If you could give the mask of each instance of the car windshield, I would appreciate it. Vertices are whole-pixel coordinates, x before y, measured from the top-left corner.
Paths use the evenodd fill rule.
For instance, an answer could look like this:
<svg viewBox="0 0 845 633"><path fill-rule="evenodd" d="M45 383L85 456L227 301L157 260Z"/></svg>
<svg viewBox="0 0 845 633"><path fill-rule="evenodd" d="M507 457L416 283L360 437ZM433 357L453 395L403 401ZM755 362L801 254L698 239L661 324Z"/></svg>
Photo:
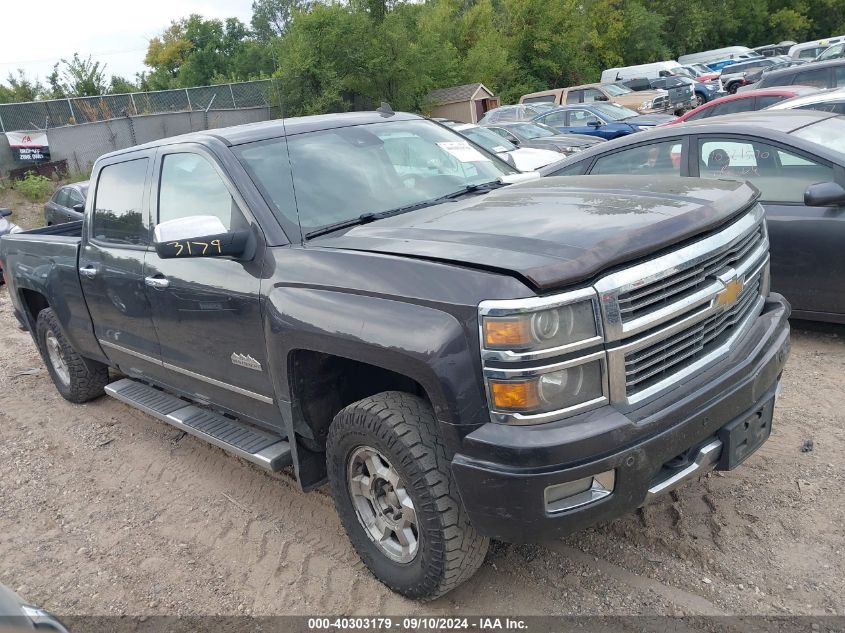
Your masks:
<svg viewBox="0 0 845 633"><path fill-rule="evenodd" d="M470 127L468 128L456 130L462 135L483 148L493 153L497 153L512 151L518 149L512 143L490 130L480 127Z"/></svg>
<svg viewBox="0 0 845 633"><path fill-rule="evenodd" d="M509 126L508 129L515 130L520 135L530 140L531 139L546 137L559 134L559 132L553 128L545 124L537 122L533 122L529 123L521 123Z"/></svg>
<svg viewBox="0 0 845 633"><path fill-rule="evenodd" d="M232 148L283 223L298 224L304 234L316 232L325 227L347 221L353 221L369 214L382 214L424 205L449 195L472 190L518 172L505 163L477 149L455 132L428 120L402 120L334 128L243 144Z"/></svg>
<svg viewBox="0 0 845 633"><path fill-rule="evenodd" d="M790 133L794 136L823 146L840 154L845 155L845 117L841 116L836 116L798 129Z"/></svg>
<svg viewBox="0 0 845 633"><path fill-rule="evenodd" d="M602 115L612 120L622 120L637 116L637 112L623 106L612 103L598 103L591 106Z"/></svg>
<svg viewBox="0 0 845 633"><path fill-rule="evenodd" d="M607 93L613 96L619 96L633 92L630 88L620 84L608 84L603 86Z"/></svg>

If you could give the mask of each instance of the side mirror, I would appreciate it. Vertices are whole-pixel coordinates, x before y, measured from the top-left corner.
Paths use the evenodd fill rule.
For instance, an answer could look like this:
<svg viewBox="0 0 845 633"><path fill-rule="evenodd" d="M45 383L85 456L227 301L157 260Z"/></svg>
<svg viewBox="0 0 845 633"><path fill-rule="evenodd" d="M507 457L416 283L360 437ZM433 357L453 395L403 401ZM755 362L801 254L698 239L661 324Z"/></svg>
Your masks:
<svg viewBox="0 0 845 633"><path fill-rule="evenodd" d="M587 122L588 127L589 126L594 127L600 127L602 123L597 119L592 119Z"/></svg>
<svg viewBox="0 0 845 633"><path fill-rule="evenodd" d="M192 216L163 222L156 226L154 233L154 243L157 254L163 259L202 257L230 257L239 258L244 256L250 243L251 234L250 230L228 231L220 219L215 216Z"/></svg>
<svg viewBox="0 0 845 633"><path fill-rule="evenodd" d="M79 213L83 213L85 208L85 204L79 203L74 205L73 204L72 210Z"/></svg>
<svg viewBox="0 0 845 633"><path fill-rule="evenodd" d="M845 188L834 182L822 182L811 185L805 190L804 197L804 205L815 207L828 206L836 206L845 205Z"/></svg>
<svg viewBox="0 0 845 633"><path fill-rule="evenodd" d="M609 99L606 95L602 94L597 96L593 99L596 101L609 101Z"/></svg>
<svg viewBox="0 0 845 633"><path fill-rule="evenodd" d="M12 215L12 210L7 208L0 208L0 217L7 217Z"/></svg>
<svg viewBox="0 0 845 633"><path fill-rule="evenodd" d="M509 140L515 147L519 148L520 146L520 140L515 137L511 138L506 140Z"/></svg>

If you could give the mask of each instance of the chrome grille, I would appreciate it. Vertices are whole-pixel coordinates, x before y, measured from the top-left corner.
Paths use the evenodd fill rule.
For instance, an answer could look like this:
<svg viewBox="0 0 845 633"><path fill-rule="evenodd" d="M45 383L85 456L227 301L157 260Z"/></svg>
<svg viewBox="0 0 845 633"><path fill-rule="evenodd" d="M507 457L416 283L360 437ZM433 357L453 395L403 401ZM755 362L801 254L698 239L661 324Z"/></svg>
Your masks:
<svg viewBox="0 0 845 633"><path fill-rule="evenodd" d="M750 233L739 238L719 251L712 253L710 257L691 268L682 270L657 281L643 286L632 291L620 294L617 299L620 317L623 323L639 318L653 311L676 302L694 294L709 284L712 277L729 267L735 268L741 265L754 251L764 239L763 225L760 224Z"/></svg>
<svg viewBox="0 0 845 633"><path fill-rule="evenodd" d="M626 354L625 359L625 383L626 395L630 396L660 382L686 366L708 355L732 337L758 305L760 300L763 271L762 268L746 283L736 302L732 306L701 321L688 328L648 346Z"/></svg>

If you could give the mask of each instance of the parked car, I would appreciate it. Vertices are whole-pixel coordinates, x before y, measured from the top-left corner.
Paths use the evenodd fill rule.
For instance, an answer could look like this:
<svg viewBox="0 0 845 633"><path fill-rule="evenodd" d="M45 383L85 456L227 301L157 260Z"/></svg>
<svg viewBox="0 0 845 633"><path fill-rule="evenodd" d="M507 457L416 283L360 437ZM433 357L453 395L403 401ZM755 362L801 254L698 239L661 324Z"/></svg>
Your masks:
<svg viewBox="0 0 845 633"><path fill-rule="evenodd" d="M842 255L845 242L845 118L828 113L810 110L772 111L766 110L689 122L679 126L664 127L608 142L540 170L546 176L591 174L608 175L637 174L660 178L671 175L707 178L732 178L747 180L762 191L761 202L765 208L771 248L772 288L786 296L798 318L845 323L845 294L843 290L845 259Z"/></svg>
<svg viewBox="0 0 845 633"><path fill-rule="evenodd" d="M549 104L531 104L525 105L519 104L502 106L487 111L483 117L479 120L478 125L484 125L490 123L506 121L525 121L530 120L553 106Z"/></svg>
<svg viewBox="0 0 845 633"><path fill-rule="evenodd" d="M0 208L0 237L7 234L20 232L22 229L16 224L7 219L12 215L12 211L7 208ZM1 258L0 261L0 286L5 285L5 280L3 272L3 263Z"/></svg>
<svg viewBox="0 0 845 633"><path fill-rule="evenodd" d="M833 59L839 59L845 56L845 41L831 46L826 49L815 58L814 61L825 61Z"/></svg>
<svg viewBox="0 0 845 633"><path fill-rule="evenodd" d="M816 90L811 93L784 100L770 106L766 109L773 110L808 109L824 111L842 115L845 114L845 88L821 91Z"/></svg>
<svg viewBox="0 0 845 633"><path fill-rule="evenodd" d="M720 78L721 73L718 71L713 71L703 64L688 64L681 67L686 70L691 77L699 81L711 81Z"/></svg>
<svg viewBox="0 0 845 633"><path fill-rule="evenodd" d="M793 45L787 54L794 59L801 59L810 61L816 58L828 48L833 45L845 41L845 36L837 36L833 37L805 42Z"/></svg>
<svg viewBox="0 0 845 633"><path fill-rule="evenodd" d="M642 114L664 113L672 110L667 91L661 90L655 90L636 92L620 84L590 84L586 85L549 90L523 95L520 99L520 103L534 104L539 103L549 103L555 105L570 105L584 103L590 103L598 101L614 103L637 111Z"/></svg>
<svg viewBox="0 0 845 633"><path fill-rule="evenodd" d="M811 86L821 89L840 87L845 87L845 59L835 59L830 61L818 62L777 70L765 72L755 85L760 88L765 87L791 85L800 85Z"/></svg>
<svg viewBox="0 0 845 633"><path fill-rule="evenodd" d="M603 139L612 139L639 131L646 127L650 127L674 119L669 115L639 115L630 109L610 103L595 103L579 105L562 106L538 116L534 121L544 124L560 133L582 134L599 137Z"/></svg>
<svg viewBox="0 0 845 633"><path fill-rule="evenodd" d="M655 79L660 77L669 76L677 74L682 68L675 60L664 61L623 67L611 68L602 72L600 80L600 84L609 84L626 81L630 79L640 78Z"/></svg>
<svg viewBox="0 0 845 633"><path fill-rule="evenodd" d="M761 110L785 100L804 95L810 95L818 93L818 89L806 86L785 86L745 91L723 97L698 107L673 120L661 125L669 125L729 114Z"/></svg>
<svg viewBox="0 0 845 633"><path fill-rule="evenodd" d="M564 134L552 127L538 121L529 122L505 122L489 125L485 127L517 147L524 147L551 150L567 156L584 150L602 141L594 135L576 134Z"/></svg>
<svg viewBox="0 0 845 633"><path fill-rule="evenodd" d="M746 81L738 88L738 92L744 89L751 89L755 88L754 84L758 82L765 73L786 68L802 65L808 63L806 60L791 59L783 60L779 57L771 57L776 62L767 68L760 69L748 73L742 78Z"/></svg>
<svg viewBox="0 0 845 633"><path fill-rule="evenodd" d="M602 178L543 180L490 159L453 131L432 121L382 108L380 112L290 118L185 135L107 154L94 163L85 220L2 237L0 255L9 266L9 295L16 317L29 329L59 394L75 404L106 394L271 471L289 466L305 491L329 484L341 522L365 565L391 589L414 599L434 599L469 579L485 559L490 538L531 543L551 539L628 512L713 468L734 469L769 438L779 379L789 354L789 305L768 290L767 245L757 190L745 183L722 180ZM677 277L699 276L693 297L675 285ZM109 368L124 374L112 383Z"/></svg>
<svg viewBox="0 0 845 633"><path fill-rule="evenodd" d="M753 51L761 56L768 57L788 55L790 48L797 43L793 41L783 41L777 44L773 44L755 47Z"/></svg>
<svg viewBox="0 0 845 633"><path fill-rule="evenodd" d="M88 189L88 182L84 181L63 186L59 188L45 205L44 210L45 222L48 226L65 222L78 221L82 220Z"/></svg>
<svg viewBox="0 0 845 633"><path fill-rule="evenodd" d="M651 81L651 88L668 90L670 97L670 101L678 108L685 111L724 95L725 93L719 80L704 82L696 81L684 75L660 78Z"/></svg>
<svg viewBox="0 0 845 633"><path fill-rule="evenodd" d="M545 149L517 146L507 140L500 135L487 128L472 124L447 122L446 125L487 151L501 158L523 172L533 171L541 167L560 160L562 154L566 156L581 150L570 147L571 152L561 152Z"/></svg>
<svg viewBox="0 0 845 633"><path fill-rule="evenodd" d="M751 82L749 75L755 76L778 63L777 59L770 57L760 57L756 59L737 62L724 71L722 81L727 92L731 94L735 93L739 87Z"/></svg>
<svg viewBox="0 0 845 633"><path fill-rule="evenodd" d="M690 64L703 64L708 66L713 62L717 62L720 60L737 58L741 56L755 55L753 50L744 46L732 46L678 56L678 62L683 65Z"/></svg>

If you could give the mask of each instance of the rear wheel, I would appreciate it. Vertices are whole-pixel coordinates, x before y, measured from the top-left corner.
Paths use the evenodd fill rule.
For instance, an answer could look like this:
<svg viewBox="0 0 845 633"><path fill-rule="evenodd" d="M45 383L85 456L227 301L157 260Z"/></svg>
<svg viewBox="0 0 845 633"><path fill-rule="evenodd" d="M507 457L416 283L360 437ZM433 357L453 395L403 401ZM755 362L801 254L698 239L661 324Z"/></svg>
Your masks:
<svg viewBox="0 0 845 633"><path fill-rule="evenodd" d="M696 107L700 106L706 103L707 101L706 97L702 94L700 93L696 93L695 97L696 101Z"/></svg>
<svg viewBox="0 0 845 633"><path fill-rule="evenodd" d="M428 600L444 594L471 577L483 562L490 540L477 533L470 523L459 497L431 407L422 399L403 392L385 392L354 403L337 414L329 430L326 449L328 472L337 511L351 541L362 560L377 578L391 589L410 598Z"/></svg>
<svg viewBox="0 0 845 633"><path fill-rule="evenodd" d="M108 368L105 364L82 357L70 345L60 328L55 314L51 308L45 308L39 312L36 324L36 338L40 352L58 392L66 399L75 403L82 403L104 394L104 388L109 381Z"/></svg>
<svg viewBox="0 0 845 633"><path fill-rule="evenodd" d="M735 82L730 84L727 87L727 91L731 94L736 94L737 91L739 87L739 83Z"/></svg>

